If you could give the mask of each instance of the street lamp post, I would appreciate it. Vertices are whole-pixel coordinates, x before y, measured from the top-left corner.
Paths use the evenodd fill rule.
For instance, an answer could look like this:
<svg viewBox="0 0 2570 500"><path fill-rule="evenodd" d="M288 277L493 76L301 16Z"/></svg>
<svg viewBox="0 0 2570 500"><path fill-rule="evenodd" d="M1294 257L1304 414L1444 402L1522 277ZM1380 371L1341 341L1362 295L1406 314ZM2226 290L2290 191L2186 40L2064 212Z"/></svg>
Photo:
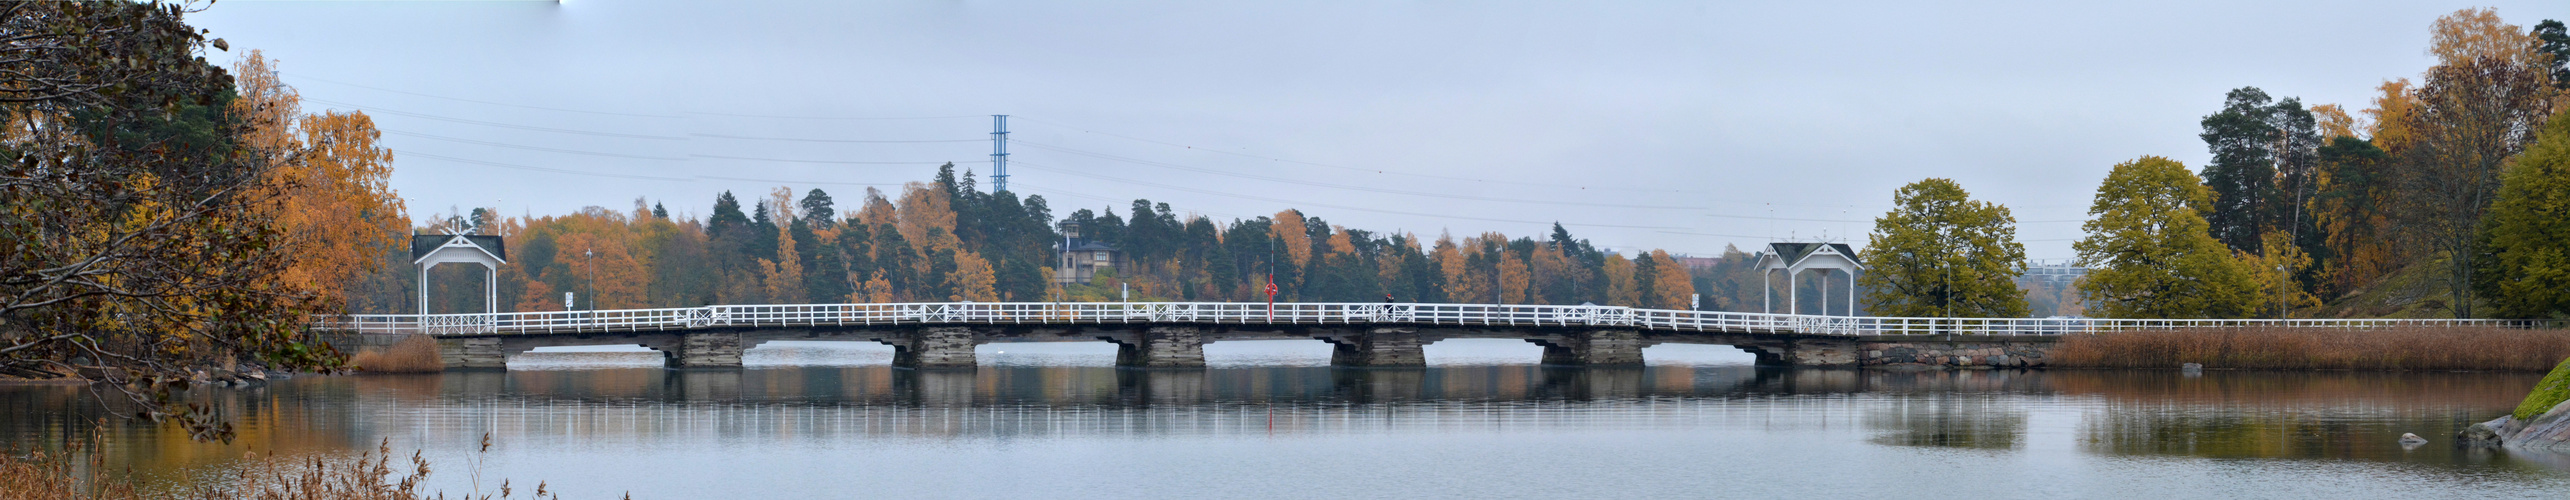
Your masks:
<svg viewBox="0 0 2570 500"><path fill-rule="evenodd" d="M590 311L596 311L596 294L594 288L594 278L595 274L594 263L594 248L584 249L584 267L587 267L588 275L586 286L591 304Z"/></svg>

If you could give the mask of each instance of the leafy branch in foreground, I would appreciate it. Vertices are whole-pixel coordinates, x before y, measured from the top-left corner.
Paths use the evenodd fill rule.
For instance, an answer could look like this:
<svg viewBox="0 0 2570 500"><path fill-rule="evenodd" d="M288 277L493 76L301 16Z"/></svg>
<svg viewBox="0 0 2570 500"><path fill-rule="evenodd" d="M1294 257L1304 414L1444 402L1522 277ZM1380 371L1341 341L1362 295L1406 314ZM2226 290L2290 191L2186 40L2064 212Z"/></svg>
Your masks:
<svg viewBox="0 0 2570 500"><path fill-rule="evenodd" d="M0 4L0 130L0 376L49 378L77 376L101 383L92 387L141 418L181 423L198 439L229 439L232 430L206 406L184 404L181 394L228 371L331 370L345 363L341 355L303 331L304 318L326 309L317 294L278 278L298 260L277 220L277 203L299 183L269 181L274 164L240 140L253 126L239 109L231 75L204 59L205 47L226 48L181 20L197 6L105 1L67 1Z"/></svg>

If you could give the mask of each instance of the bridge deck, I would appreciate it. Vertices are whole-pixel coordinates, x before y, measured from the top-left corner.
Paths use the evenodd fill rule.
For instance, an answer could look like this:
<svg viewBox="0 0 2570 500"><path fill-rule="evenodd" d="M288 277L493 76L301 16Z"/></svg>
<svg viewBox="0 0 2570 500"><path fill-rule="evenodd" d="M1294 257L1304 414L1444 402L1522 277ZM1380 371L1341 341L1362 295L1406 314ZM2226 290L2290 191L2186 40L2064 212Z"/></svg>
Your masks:
<svg viewBox="0 0 2570 500"><path fill-rule="evenodd" d="M1870 336L1962 334L1999 335L2056 335L2137 330L2213 327L2263 327L2365 329L2405 326L2475 326L2529 328L2548 326L2547 322L2526 320L2303 319L2279 320L2241 319L1938 318L1827 316L1649 309L1607 306L1345 303L1213 303L1163 302L1086 303L948 303L729 305L681 308L477 314L324 316L315 319L314 330L374 334L426 334L440 336L528 335L748 328L796 328L862 326L1005 324L1034 325L1056 324L1359 325L1523 328L1532 327L1599 327L1664 332Z"/></svg>

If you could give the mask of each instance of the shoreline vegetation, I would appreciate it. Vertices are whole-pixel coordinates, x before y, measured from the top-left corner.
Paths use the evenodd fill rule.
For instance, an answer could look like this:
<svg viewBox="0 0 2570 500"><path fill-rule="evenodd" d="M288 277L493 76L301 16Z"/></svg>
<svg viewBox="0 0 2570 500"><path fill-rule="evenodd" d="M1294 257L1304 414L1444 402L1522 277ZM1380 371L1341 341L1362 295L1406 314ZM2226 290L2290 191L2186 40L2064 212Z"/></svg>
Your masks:
<svg viewBox="0 0 2570 500"><path fill-rule="evenodd" d="M374 450L351 455L329 454L290 457L250 452L237 468L186 479L186 485L163 490L129 471L111 471L97 442L53 452L0 450L0 500L134 499L176 497L218 500L257 499L342 500L376 500L445 498L445 492L422 492L422 484L433 471L430 462L418 451L405 459L395 456L387 438ZM508 480L502 479L495 485L485 483L479 467L493 444L488 434L483 435L478 452L468 457L465 472L472 480L472 491L456 496L465 499L512 498L516 492ZM558 493L540 481L529 499L559 498Z"/></svg>
<svg viewBox="0 0 2570 500"><path fill-rule="evenodd" d="M2051 368L2175 369L2192 362L2208 369L2281 370L2444 371L2547 372L2570 356L2570 330L2481 327L2395 327L2369 330L2329 330L2245 328L2202 328L2071 336L2063 338L2049 355Z"/></svg>
<svg viewBox="0 0 2570 500"><path fill-rule="evenodd" d="M354 371L365 373L434 373L444 370L435 339L427 335L409 335L392 345L380 348L360 348L351 358L350 363Z"/></svg>

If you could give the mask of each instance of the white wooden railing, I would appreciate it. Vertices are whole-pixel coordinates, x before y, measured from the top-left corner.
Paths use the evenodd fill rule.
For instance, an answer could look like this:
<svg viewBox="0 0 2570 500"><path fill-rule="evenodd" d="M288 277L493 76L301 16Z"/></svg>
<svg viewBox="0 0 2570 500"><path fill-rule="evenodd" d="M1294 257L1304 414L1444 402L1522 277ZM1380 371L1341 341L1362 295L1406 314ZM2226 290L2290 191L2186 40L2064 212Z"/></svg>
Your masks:
<svg viewBox="0 0 2570 500"><path fill-rule="evenodd" d="M1930 318L1825 316L1647 309L1607 306L1339 303L1215 303L1159 302L1095 303L950 303L749 305L684 308L480 314L401 315L353 315L316 317L312 327L321 331L382 334L477 335L679 330L720 327L800 327L926 324L1086 324L1155 323L1320 325L1343 324L1383 324L1506 327L1605 326L1659 331L1831 335L2054 335L2142 330L2217 327L2261 327L2363 329L2414 326L2470 326L2537 328L2559 325L2537 320L2261 319L2169 320L2063 318Z"/></svg>

